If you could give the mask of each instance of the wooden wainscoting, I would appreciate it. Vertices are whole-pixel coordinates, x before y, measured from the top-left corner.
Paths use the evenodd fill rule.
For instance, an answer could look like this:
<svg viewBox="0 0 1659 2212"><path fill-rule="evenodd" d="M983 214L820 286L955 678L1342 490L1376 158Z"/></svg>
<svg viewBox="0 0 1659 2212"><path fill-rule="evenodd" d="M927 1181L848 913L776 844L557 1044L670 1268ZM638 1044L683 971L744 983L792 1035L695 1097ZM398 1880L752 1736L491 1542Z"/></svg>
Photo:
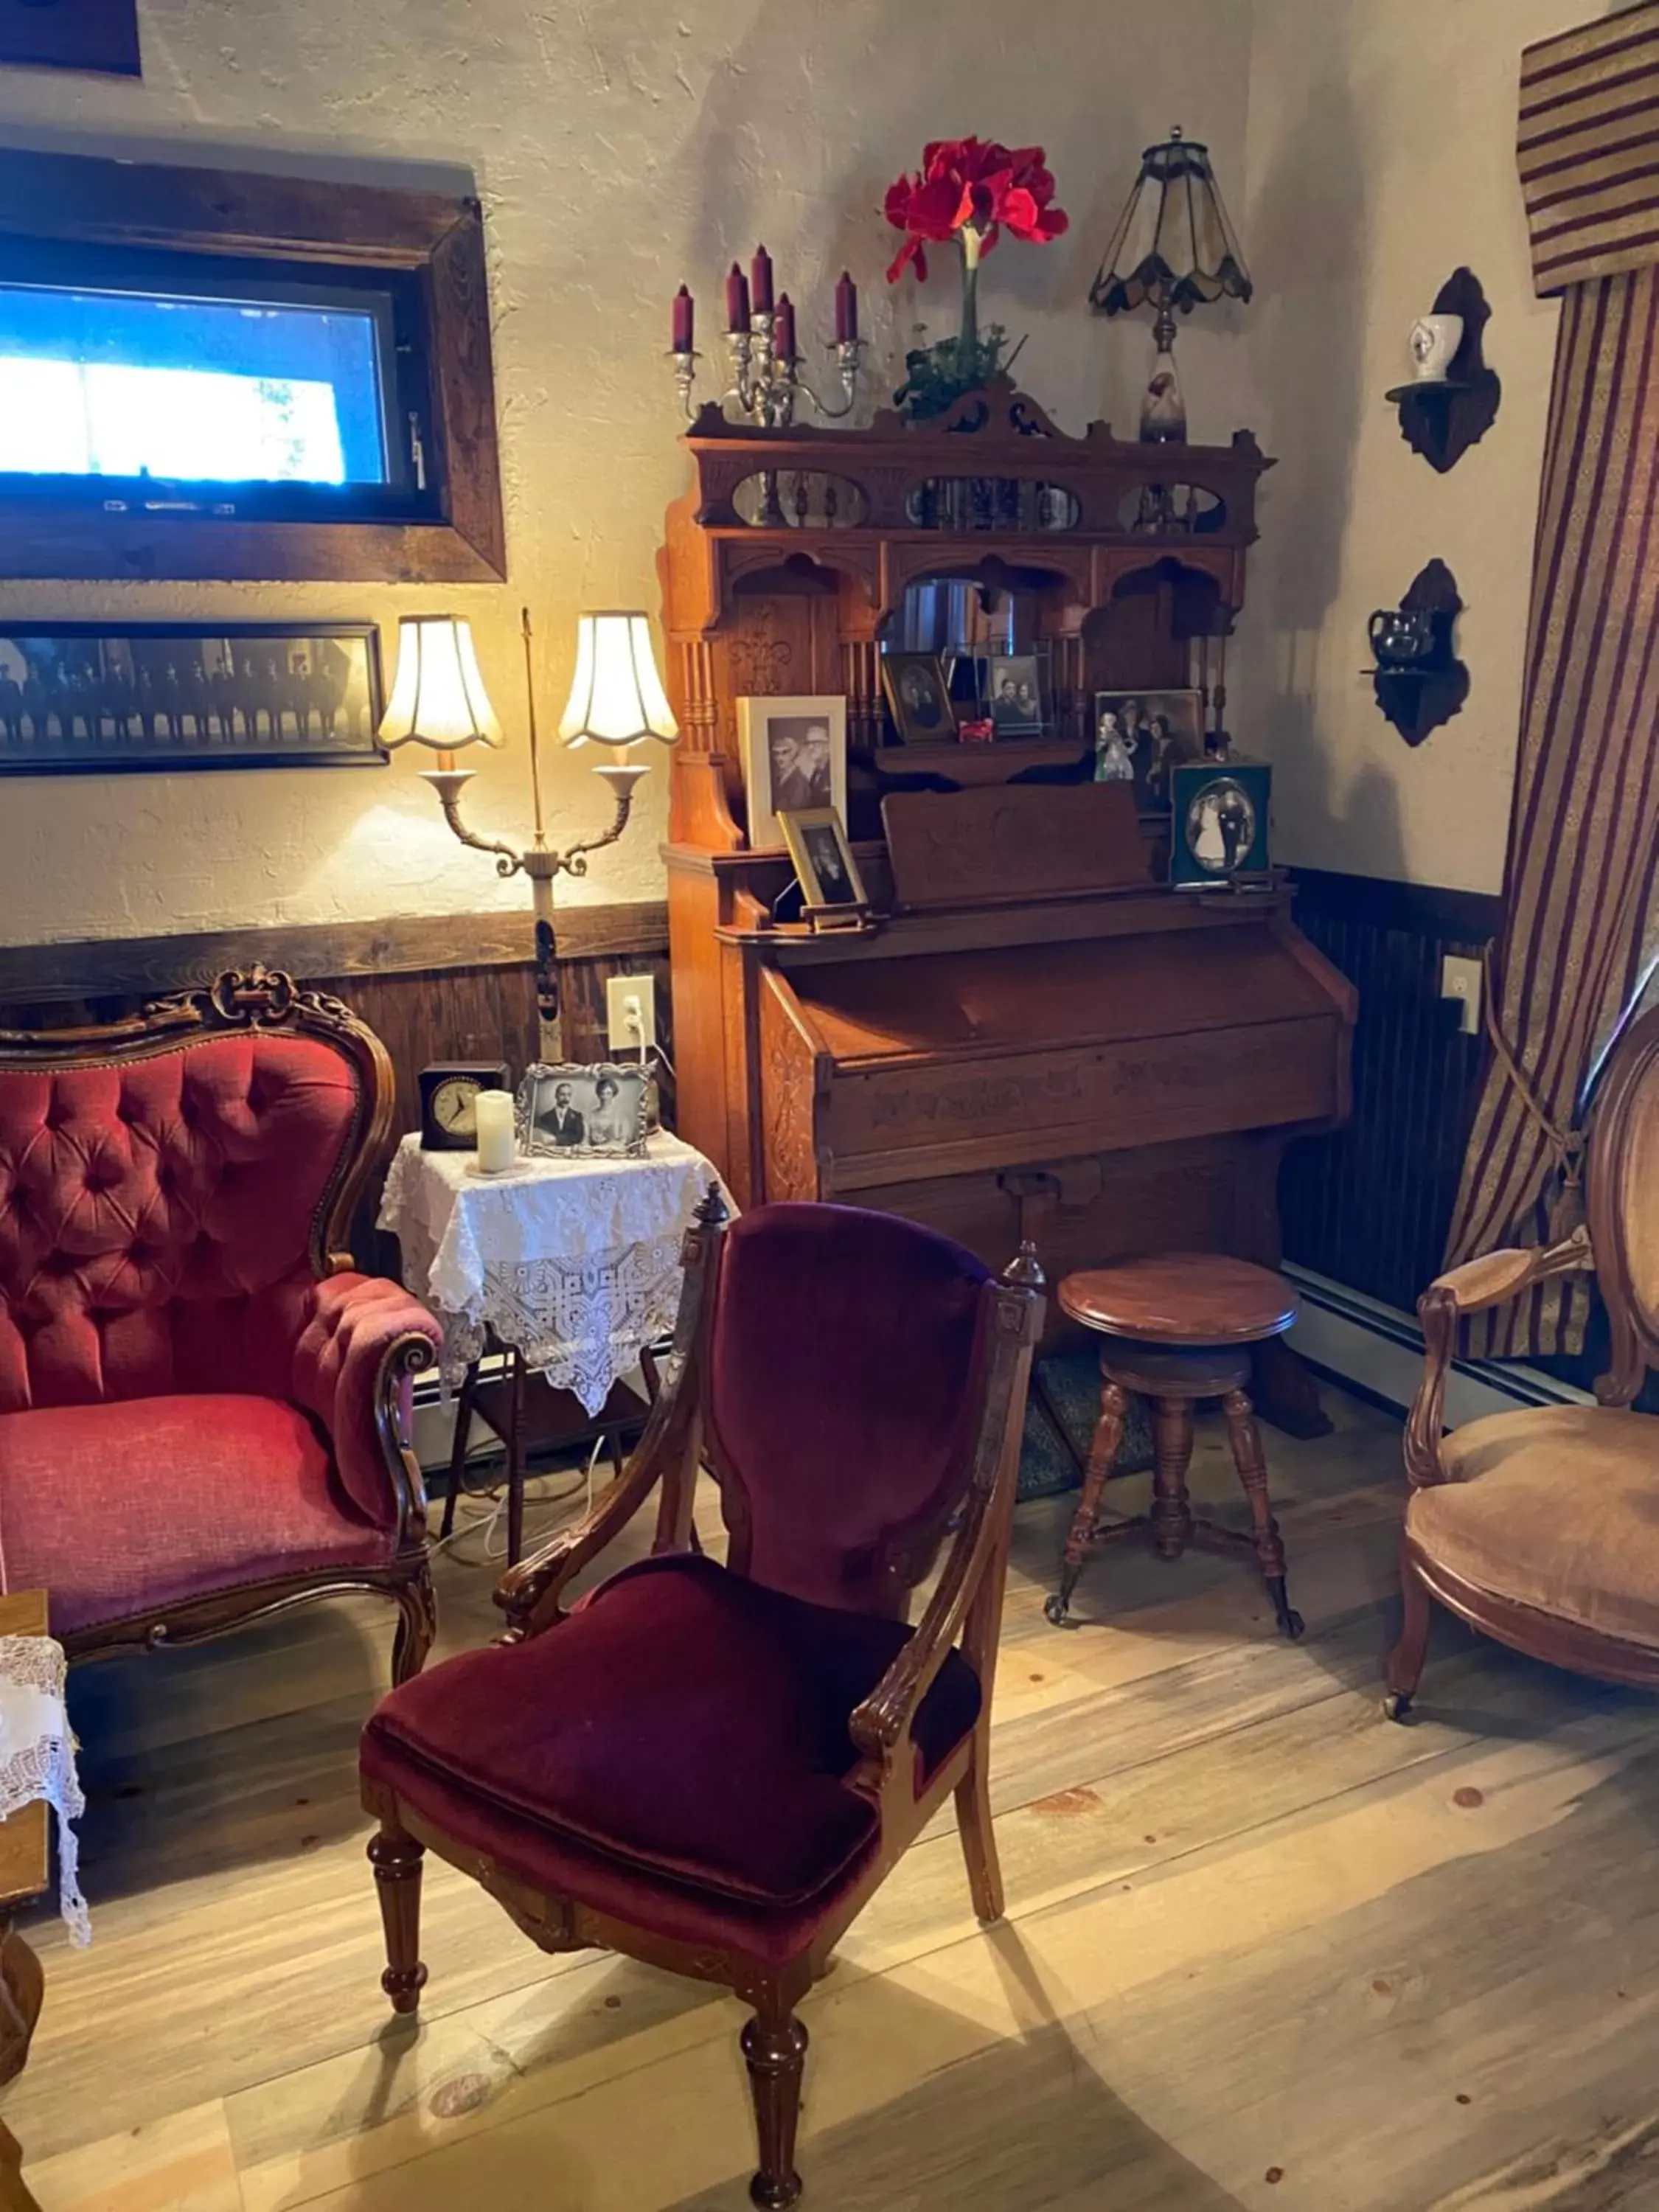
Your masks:
<svg viewBox="0 0 1659 2212"><path fill-rule="evenodd" d="M507 1060L515 1078L537 1055L531 915L526 911L413 917L0 949L0 1026L58 1026L118 1018L154 997L208 982L222 970L263 963L337 995L351 1006L387 1044L398 1079L397 1133L419 1127L418 1072L431 1060L499 1056ZM562 908L558 922L568 1054L579 1061L606 1058L605 982L613 975L650 972L655 981L659 1043L672 1056L665 903L647 903ZM380 1265L372 1224L380 1194L377 1176L353 1233L359 1260ZM664 1068L660 1083L664 1117L673 1123L673 1083Z"/></svg>
<svg viewBox="0 0 1659 2212"><path fill-rule="evenodd" d="M1494 896L1324 872L1297 870L1295 919L1306 934L1358 989L1360 1011L1355 1041L1353 1115L1346 1128L1293 1146L1282 1170L1280 1195L1285 1257L1408 1312L1440 1267L1483 1065L1484 1040L1460 1033L1453 1005L1439 998L1441 959L1447 953L1478 957L1500 928L1504 902Z"/></svg>

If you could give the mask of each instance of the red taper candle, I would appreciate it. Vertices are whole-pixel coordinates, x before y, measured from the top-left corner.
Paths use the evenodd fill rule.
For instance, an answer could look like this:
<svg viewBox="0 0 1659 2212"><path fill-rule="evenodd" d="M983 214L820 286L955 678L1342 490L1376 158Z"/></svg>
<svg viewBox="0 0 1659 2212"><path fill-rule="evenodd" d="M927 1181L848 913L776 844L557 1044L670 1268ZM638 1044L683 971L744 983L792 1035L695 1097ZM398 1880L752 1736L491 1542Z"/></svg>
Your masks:
<svg viewBox="0 0 1659 2212"><path fill-rule="evenodd" d="M674 298L672 305L672 351L678 354L690 354L694 349L694 301L687 286L683 283Z"/></svg>
<svg viewBox="0 0 1659 2212"><path fill-rule="evenodd" d="M858 337L858 298L856 288L848 272L844 270L837 284L835 295L836 337L838 344L855 343Z"/></svg>
<svg viewBox="0 0 1659 2212"><path fill-rule="evenodd" d="M748 282L735 260L726 281L726 301L728 332L748 332L750 323L750 301Z"/></svg>
<svg viewBox="0 0 1659 2212"><path fill-rule="evenodd" d="M773 262L763 243L758 246L751 262L750 280L753 313L757 315L771 315L775 304Z"/></svg>
<svg viewBox="0 0 1659 2212"><path fill-rule="evenodd" d="M785 293L778 301L774 326L774 342L775 356L781 362L793 362L796 357L797 349L796 342L795 312L788 295Z"/></svg>

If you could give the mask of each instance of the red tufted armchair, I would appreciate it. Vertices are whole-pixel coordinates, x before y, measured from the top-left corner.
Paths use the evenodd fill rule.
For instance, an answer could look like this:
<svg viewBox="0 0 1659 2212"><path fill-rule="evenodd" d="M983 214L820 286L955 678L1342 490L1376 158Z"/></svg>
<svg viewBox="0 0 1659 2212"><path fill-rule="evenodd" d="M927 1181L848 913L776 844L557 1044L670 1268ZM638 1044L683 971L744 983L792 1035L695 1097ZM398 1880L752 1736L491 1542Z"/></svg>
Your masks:
<svg viewBox="0 0 1659 2212"><path fill-rule="evenodd" d="M73 1659L199 1638L323 1593L368 1589L394 1598L400 1611L393 1671L400 1682L420 1671L434 1631L422 1485L408 1440L410 1378L434 1360L440 1330L427 1311L397 1285L355 1273L342 1234L392 1121L392 1074L384 1048L342 1003L259 969L161 1003L112 1028L0 1034L0 1583L49 1590L53 1626Z"/></svg>

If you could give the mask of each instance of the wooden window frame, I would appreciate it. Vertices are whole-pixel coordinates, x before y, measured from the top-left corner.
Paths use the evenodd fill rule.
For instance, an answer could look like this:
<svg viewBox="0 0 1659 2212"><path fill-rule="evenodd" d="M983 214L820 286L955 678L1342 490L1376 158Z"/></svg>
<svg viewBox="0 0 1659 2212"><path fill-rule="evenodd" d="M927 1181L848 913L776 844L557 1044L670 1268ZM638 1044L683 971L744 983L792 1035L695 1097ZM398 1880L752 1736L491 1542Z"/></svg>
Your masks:
<svg viewBox="0 0 1659 2212"><path fill-rule="evenodd" d="M410 271L420 280L433 407L425 455L436 514L422 520L283 520L111 513L0 495L0 579L361 580L406 583L500 581L507 571L482 210L476 198L311 178L0 150L0 235L314 264L363 272Z"/></svg>

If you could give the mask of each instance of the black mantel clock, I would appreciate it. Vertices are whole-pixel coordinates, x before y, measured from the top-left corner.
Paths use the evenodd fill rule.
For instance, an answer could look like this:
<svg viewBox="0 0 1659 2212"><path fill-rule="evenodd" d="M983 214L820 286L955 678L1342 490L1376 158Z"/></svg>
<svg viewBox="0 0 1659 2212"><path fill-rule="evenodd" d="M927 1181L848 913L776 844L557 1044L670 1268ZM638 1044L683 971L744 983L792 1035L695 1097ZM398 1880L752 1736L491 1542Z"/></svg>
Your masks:
<svg viewBox="0 0 1659 2212"><path fill-rule="evenodd" d="M421 1098L421 1146L425 1151L471 1151L477 1147L476 1101L480 1090L510 1088L507 1063L433 1062L422 1070L418 1078Z"/></svg>

